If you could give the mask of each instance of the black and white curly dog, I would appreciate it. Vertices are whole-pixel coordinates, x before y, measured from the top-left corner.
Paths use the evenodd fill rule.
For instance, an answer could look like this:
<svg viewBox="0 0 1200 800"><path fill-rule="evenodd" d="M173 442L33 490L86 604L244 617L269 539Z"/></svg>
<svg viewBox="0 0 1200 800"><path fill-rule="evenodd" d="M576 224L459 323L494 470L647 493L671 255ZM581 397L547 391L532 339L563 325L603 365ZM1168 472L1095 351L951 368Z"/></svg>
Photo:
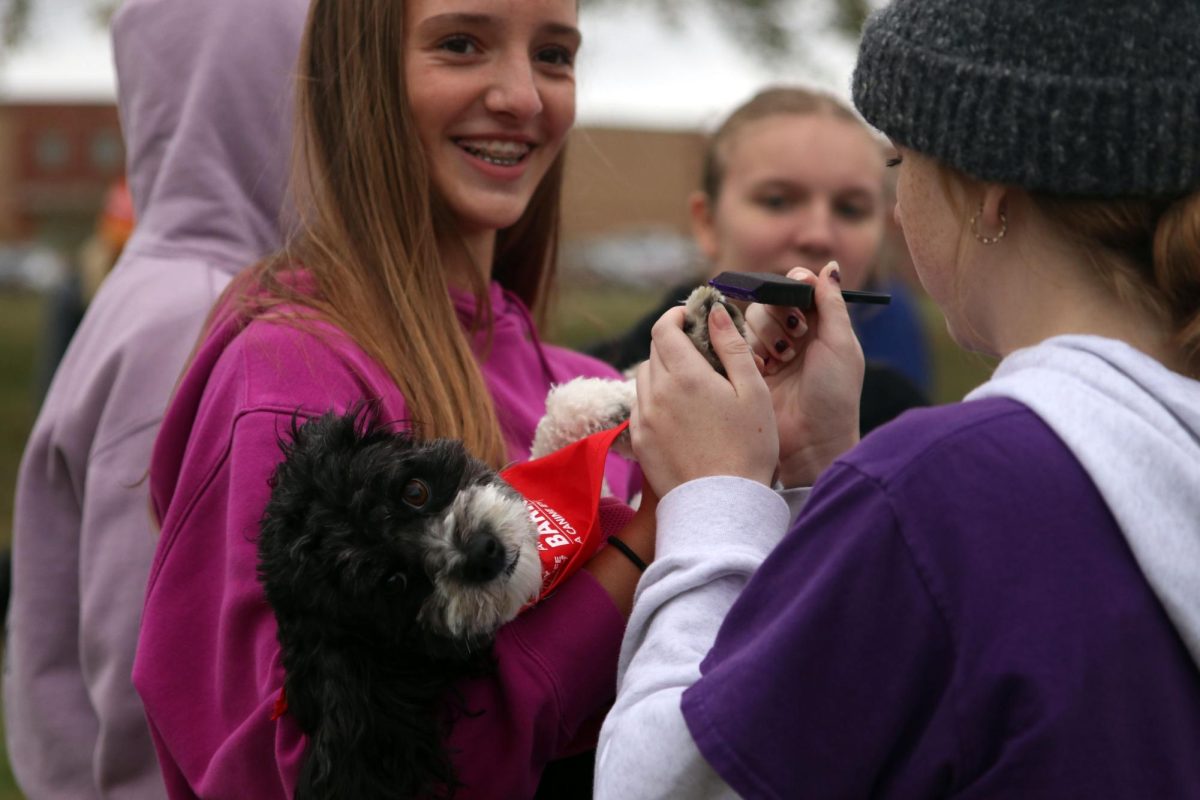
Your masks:
<svg viewBox="0 0 1200 800"><path fill-rule="evenodd" d="M272 477L272 491L258 538L259 576L277 620L285 677L286 708L309 740L296 792L296 798L403 798L453 795L458 784L445 741L457 716L471 713L453 693L462 678L486 674L493 666L491 647L496 630L536 598L542 582L536 531L521 497L494 470L470 456L461 442L445 439L418 441L379 422L369 408L342 415L330 414L293 426L291 441L280 441L285 457ZM556 388L547 399L547 416L538 427L534 458L628 417L633 397L632 381L580 379ZM716 291L703 286L688 302L689 328L698 346L718 367L707 338L707 312L714 302L726 302ZM737 309L726 303L740 327Z"/></svg>

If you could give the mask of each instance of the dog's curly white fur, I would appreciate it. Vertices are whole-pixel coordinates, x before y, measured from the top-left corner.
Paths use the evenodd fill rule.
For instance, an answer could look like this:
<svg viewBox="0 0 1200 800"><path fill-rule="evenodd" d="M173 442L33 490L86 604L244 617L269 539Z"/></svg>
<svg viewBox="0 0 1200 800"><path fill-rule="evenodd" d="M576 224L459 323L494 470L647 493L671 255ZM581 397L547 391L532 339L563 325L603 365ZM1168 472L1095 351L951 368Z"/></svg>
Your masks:
<svg viewBox="0 0 1200 800"><path fill-rule="evenodd" d="M537 458L594 433L611 428L629 419L636 396L635 383L631 376L623 380L586 377L577 378L552 388L547 397L545 414L536 429L531 456ZM713 304L720 303L725 306L739 332L745 335L744 317L739 309L727 300L717 288L705 285L694 289L685 302L685 318L684 329L697 348L720 374L725 375L723 366L713 349L708 333L708 316ZM628 433L623 433L614 444L613 449L625 457L633 457Z"/></svg>
<svg viewBox="0 0 1200 800"><path fill-rule="evenodd" d="M581 377L553 387L547 396L545 413L536 430L531 452L531 458L539 458L587 436L614 427L629 418L637 394L633 379L622 380L588 377ZM614 444L614 450L632 459L627 435L622 435Z"/></svg>

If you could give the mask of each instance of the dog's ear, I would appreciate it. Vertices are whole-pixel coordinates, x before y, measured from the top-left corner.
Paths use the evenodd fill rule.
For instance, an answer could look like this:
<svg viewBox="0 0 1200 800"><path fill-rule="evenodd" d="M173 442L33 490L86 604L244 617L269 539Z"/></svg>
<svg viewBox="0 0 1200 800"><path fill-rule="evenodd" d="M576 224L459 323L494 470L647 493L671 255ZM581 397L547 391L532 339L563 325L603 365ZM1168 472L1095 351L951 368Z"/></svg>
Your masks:
<svg viewBox="0 0 1200 800"><path fill-rule="evenodd" d="M395 509L398 500L377 486L402 453L413 446L409 438L375 425L360 409L341 415L331 413L294 426L291 441L281 442L284 458L272 476L270 497L261 520L258 541L258 576L284 633L291 621L310 616L324 619L326 623L365 624L395 627L396 607L403 606L405 595L420 588L421 572L392 547L389 535L398 518ZM388 580L408 568L397 582Z"/></svg>

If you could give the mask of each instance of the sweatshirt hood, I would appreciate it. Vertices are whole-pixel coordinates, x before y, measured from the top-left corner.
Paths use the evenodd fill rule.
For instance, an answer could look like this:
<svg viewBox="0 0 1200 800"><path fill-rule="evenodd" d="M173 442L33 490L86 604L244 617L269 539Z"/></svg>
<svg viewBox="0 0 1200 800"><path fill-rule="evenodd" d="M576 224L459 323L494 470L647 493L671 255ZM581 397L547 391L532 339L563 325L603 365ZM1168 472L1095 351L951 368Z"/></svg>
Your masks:
<svg viewBox="0 0 1200 800"><path fill-rule="evenodd" d="M483 300L490 310L491 335L511 335L515 333L533 335L534 324L530 313L519 297L493 280L488 283ZM472 291L451 284L448 288L450 298L458 319L464 330L472 330L479 322L482 312ZM486 337L488 331L480 331Z"/></svg>
<svg viewBox="0 0 1200 800"><path fill-rule="evenodd" d="M1123 342L1092 336L1071 335L1052 338L1036 346L1014 352L1002 361L991 380L967 396L967 400L998 396L1009 397L1027 405L1059 436L1080 462L1104 498L1144 574L1182 638L1194 661L1200 665L1200 593L1196 589L1195 573L1200 560L1200 382L1184 377Z"/></svg>
<svg viewBox="0 0 1200 800"><path fill-rule="evenodd" d="M138 218L130 249L169 249L174 256L189 254L212 260L233 272L282 246L284 196L289 165L295 66L307 9L307 0L207 0L185 3L162 0L125 0L114 18L112 29L122 126L127 150L129 184Z"/></svg>

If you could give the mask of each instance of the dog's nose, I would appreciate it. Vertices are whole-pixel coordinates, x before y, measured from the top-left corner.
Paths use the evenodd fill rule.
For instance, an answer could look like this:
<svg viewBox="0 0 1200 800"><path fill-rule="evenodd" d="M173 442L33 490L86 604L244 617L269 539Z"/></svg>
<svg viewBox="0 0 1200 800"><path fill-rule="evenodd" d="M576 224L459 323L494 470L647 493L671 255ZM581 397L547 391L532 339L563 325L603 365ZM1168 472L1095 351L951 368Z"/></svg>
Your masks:
<svg viewBox="0 0 1200 800"><path fill-rule="evenodd" d="M492 580L504 570L507 562L507 553L499 540L490 532L478 532L465 547L466 562L462 572L467 581L482 583Z"/></svg>

